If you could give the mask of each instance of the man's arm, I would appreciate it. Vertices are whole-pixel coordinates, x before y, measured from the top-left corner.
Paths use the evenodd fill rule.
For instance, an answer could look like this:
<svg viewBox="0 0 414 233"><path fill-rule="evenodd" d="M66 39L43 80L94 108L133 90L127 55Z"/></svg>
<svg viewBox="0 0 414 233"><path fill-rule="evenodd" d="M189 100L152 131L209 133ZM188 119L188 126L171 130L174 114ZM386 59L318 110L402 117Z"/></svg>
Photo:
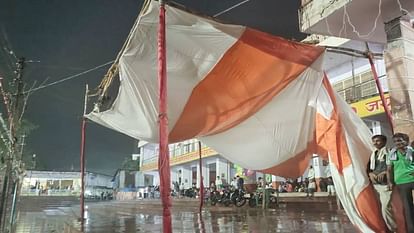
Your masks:
<svg viewBox="0 0 414 233"><path fill-rule="evenodd" d="M386 170L382 172L377 175L377 180L380 182L385 182L387 181L388 183L388 180L386 180L387 172L387 170Z"/></svg>
<svg viewBox="0 0 414 233"><path fill-rule="evenodd" d="M394 171L392 163L388 165L387 166L387 177L388 189L391 191L393 187L394 183Z"/></svg>
<svg viewBox="0 0 414 233"><path fill-rule="evenodd" d="M369 178L372 183L376 183L377 177L377 175L375 173L371 172L369 173L368 174Z"/></svg>

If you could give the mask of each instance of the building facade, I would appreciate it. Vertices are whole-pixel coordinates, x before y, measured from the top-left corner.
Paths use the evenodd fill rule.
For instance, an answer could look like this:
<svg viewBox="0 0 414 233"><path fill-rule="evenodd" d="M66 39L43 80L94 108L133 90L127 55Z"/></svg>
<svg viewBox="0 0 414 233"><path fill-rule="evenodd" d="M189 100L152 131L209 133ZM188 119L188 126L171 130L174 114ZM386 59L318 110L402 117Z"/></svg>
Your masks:
<svg viewBox="0 0 414 233"><path fill-rule="evenodd" d="M383 60L386 70L386 83L388 84L390 104L393 117L394 130L397 132L407 133L413 140L414 136L414 108L412 103L414 100L414 82L411 81L414 74L414 1L410 0L359 1L341 0L336 1L320 0L302 0L302 5L299 12L300 24L301 31L312 34L317 34L327 36L334 36L349 40L358 41L363 45L362 51L372 50L372 46L380 45L382 49L376 52L383 55ZM335 47L342 46L341 44L335 45ZM375 101L373 105L375 108Z"/></svg>
<svg viewBox="0 0 414 233"><path fill-rule="evenodd" d="M232 163L231 163L215 151L203 144L202 145L202 164L200 169L198 145L198 140L193 139L169 145L171 172L171 184L177 182L186 189L190 188L194 185L198 187L200 186L200 175L202 170L203 183L207 187L216 180L217 176L219 176L229 183L231 178L235 175L236 171ZM158 167L157 163L158 159L158 145L148 143L140 144L140 152L141 164L140 168L144 175L152 176L153 185L159 185L159 180Z"/></svg>
<svg viewBox="0 0 414 233"><path fill-rule="evenodd" d="M169 145L170 153L171 179L171 185L176 182L184 186L184 190L193 186L200 187L200 174L202 173L204 187L209 187L219 177L226 183L230 184L232 179L238 175L244 178L246 185L255 185L259 177L266 178L267 182L277 183L285 180L285 178L272 175L267 175L257 171L248 170L233 163L225 158L217 152L203 144L202 145L202 152L201 173L200 168L198 146L198 140L193 139ZM141 171L146 176L150 176L153 183L148 185L159 185L159 176L157 163L158 155L158 147L156 144L144 143L140 144ZM315 174L318 178L326 176L326 165L319 157L315 156L309 163L314 164ZM306 176L307 170L303 177L297 178L302 181Z"/></svg>
<svg viewBox="0 0 414 233"><path fill-rule="evenodd" d="M22 187L21 191L22 195L45 195L76 196L80 194L81 184L81 176L80 172L68 172L48 171L44 171L28 170L23 180ZM96 190L108 190L112 189L112 176L90 172L86 172L85 177L85 194L94 192Z"/></svg>

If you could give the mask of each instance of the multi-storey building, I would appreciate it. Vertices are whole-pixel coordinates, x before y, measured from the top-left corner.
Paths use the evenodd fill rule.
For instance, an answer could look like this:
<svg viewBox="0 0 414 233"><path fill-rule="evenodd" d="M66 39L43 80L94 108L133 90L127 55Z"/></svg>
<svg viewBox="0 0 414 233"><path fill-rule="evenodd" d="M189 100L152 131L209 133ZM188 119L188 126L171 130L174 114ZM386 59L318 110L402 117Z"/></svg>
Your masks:
<svg viewBox="0 0 414 233"><path fill-rule="evenodd" d="M413 51L414 45L414 1L410 0L355 1L345 0L330 1L326 0L302 0L302 5L299 12L300 24L300 30L307 33L345 38L355 44L359 44L363 46L350 46L363 51L367 51L366 42L372 52L378 46L377 52L383 54L382 66L384 71L381 75L388 81L381 83L388 88L395 132L408 133L414 139L414 114L412 101L414 97L414 83L412 79L414 72L414 55ZM355 79L349 79L341 83L337 83L337 90L343 89L343 96L351 102L363 98L375 90L374 85L369 82L368 72L366 77L364 72L355 72L354 77L360 75L361 85L354 83ZM367 114L376 109L380 110L379 104L375 98L359 105ZM382 122L381 114L362 117ZM344 63L349 63L352 58L348 57ZM333 46L344 46L344 43L339 43Z"/></svg>
<svg viewBox="0 0 414 233"><path fill-rule="evenodd" d="M177 182L180 184L184 184L185 189L189 188L194 184L199 188L200 174L200 170L198 144L198 140L194 139L189 140L178 143L170 144L169 148L171 171L171 182ZM233 164L227 160L214 150L202 144L202 165L201 169L203 174L203 181L206 187L213 182L215 182L217 175L229 182L231 178L236 174L236 170ZM158 165L157 166L158 156L158 145L149 143L139 142L141 163L140 170L147 175L152 175L154 184L159 184Z"/></svg>

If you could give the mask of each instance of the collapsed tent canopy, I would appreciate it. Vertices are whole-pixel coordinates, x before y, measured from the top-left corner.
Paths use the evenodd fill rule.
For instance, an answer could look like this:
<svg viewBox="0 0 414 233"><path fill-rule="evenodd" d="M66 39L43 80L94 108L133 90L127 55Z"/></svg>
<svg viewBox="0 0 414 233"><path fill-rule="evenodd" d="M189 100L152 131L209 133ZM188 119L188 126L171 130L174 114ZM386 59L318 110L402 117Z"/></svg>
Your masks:
<svg viewBox="0 0 414 233"><path fill-rule="evenodd" d="M223 24L167 5L167 57L169 140L176 142L196 137L231 161L247 168L287 177L301 176L308 165L310 156L315 153L330 159L332 175L340 198L352 222L364 232L378 231L384 225L383 220L378 215L378 205L371 197L372 193L364 170L370 153L370 131L345 102L335 95L321 68L324 56L323 48L297 43L241 26ZM97 108L86 117L104 126L138 139L150 142L158 142L158 121L157 38L158 2L151 1L144 9L133 28L116 66L119 70L119 89L113 104L106 110Z"/></svg>

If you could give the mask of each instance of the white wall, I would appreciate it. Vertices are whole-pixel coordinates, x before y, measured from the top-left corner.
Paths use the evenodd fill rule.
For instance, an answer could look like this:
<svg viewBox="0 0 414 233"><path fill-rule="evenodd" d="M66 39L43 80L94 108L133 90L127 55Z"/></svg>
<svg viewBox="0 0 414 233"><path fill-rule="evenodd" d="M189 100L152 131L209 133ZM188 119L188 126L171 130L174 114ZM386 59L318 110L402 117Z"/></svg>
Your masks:
<svg viewBox="0 0 414 233"><path fill-rule="evenodd" d="M119 188L121 189L125 188L125 171L120 171L119 174Z"/></svg>
<svg viewBox="0 0 414 233"><path fill-rule="evenodd" d="M105 187L112 188L112 182L111 182L113 177L111 176L103 175L101 174L87 173L85 179L85 186L101 186Z"/></svg>
<svg viewBox="0 0 414 233"><path fill-rule="evenodd" d="M229 178L230 174L228 174L229 172L229 165L230 163L223 159L219 158L217 158L216 162L217 176L221 176L220 177L225 179L228 183L229 182Z"/></svg>
<svg viewBox="0 0 414 233"><path fill-rule="evenodd" d="M135 187L143 187L145 186L144 182L145 184L144 179L144 174L141 172L136 172L135 175Z"/></svg>

